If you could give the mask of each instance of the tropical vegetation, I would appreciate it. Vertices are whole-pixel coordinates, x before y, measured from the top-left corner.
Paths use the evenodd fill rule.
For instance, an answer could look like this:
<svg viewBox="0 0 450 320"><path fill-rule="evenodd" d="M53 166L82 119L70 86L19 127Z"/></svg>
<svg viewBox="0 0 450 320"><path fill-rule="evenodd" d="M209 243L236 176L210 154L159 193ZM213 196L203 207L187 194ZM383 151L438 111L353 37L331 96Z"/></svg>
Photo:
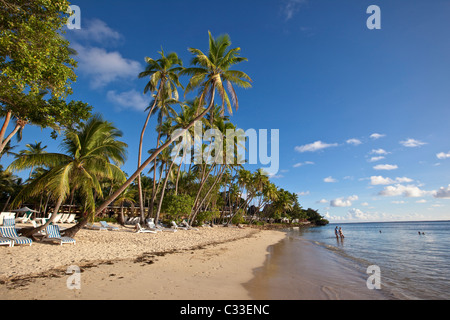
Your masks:
<svg viewBox="0 0 450 320"><path fill-rule="evenodd" d="M236 155L232 163L226 159L226 129L237 129L226 114L231 114L239 108L238 88L250 89L252 81L249 74L234 68L248 60L241 56L239 47L233 48L229 35L214 36L208 33L208 51L188 47L193 58L186 68L176 52L166 53L161 49L156 59L146 57L147 67L136 77L149 79L142 92L152 96L139 139L137 170L128 176L120 167L126 162L127 145L121 141L122 133L114 124L104 120L100 114L91 115L92 107L80 101L66 101L72 92L71 83L76 80L75 71L76 65L67 41L58 34L66 18L67 1L50 1L42 0L30 2L27 7L16 5L17 1L1 0L7 6L0 18L0 107L4 122L0 134L0 155L16 156L6 170L0 167L1 201L5 203L4 210L25 204L32 205L41 212L49 211L50 219L42 226L28 230L27 235L32 236L53 222L62 205L69 204L78 208L78 224L64 232L66 236L73 236L89 222L101 217L110 206L121 207L116 221L125 224L125 210L129 208L142 222L151 217L157 221L184 220L191 226L212 223L229 225L239 223L257 224L278 221L327 223L315 209L302 209L297 195L276 186L263 170L248 171ZM50 127L63 136L60 153L47 152L41 141L28 144L24 150L14 153L11 139L29 123L43 128ZM213 141L190 145L181 144L186 134L193 134L194 126L205 132L212 129L224 136L223 151ZM151 149L145 139L150 118L157 116L157 138ZM200 148L210 161L196 162L194 148ZM14 174L26 170L29 178L24 182ZM31 49L22 55L22 46L26 41ZM10 134L6 136L8 125L13 120L15 124ZM237 149L240 140L233 138L230 142ZM196 90L195 98L185 99ZM24 31L25 38L16 37ZM37 46L45 40L45 47Z"/></svg>

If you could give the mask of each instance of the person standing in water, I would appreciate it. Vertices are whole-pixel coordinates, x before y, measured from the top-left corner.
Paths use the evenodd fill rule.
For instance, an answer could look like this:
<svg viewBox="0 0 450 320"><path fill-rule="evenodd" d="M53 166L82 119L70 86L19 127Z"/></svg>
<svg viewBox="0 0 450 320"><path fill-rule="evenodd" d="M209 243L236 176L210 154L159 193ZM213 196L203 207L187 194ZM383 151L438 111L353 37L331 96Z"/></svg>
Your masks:
<svg viewBox="0 0 450 320"><path fill-rule="evenodd" d="M335 230L335 234L338 239L339 235L338 226L336 226Z"/></svg>
<svg viewBox="0 0 450 320"><path fill-rule="evenodd" d="M341 239L344 239L345 238L341 227L339 227L339 235Z"/></svg>

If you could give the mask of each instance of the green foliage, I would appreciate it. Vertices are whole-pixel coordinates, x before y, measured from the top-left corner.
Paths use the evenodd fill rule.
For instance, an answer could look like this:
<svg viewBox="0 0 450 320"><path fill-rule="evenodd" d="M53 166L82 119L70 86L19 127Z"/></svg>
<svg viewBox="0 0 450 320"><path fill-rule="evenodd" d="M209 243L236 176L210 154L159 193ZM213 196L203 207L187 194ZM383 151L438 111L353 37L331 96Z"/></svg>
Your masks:
<svg viewBox="0 0 450 320"><path fill-rule="evenodd" d="M11 0L1 0L2 9L0 13L0 89L0 96L10 96L12 90L23 93L27 88L30 94L36 96L43 90L49 90L57 97L66 96L71 93L70 84L76 80L74 69L77 63L70 56L69 42L61 36L62 29L66 22L68 16L66 12L70 3L66 0L35 0L31 1Z"/></svg>
<svg viewBox="0 0 450 320"><path fill-rule="evenodd" d="M213 220L214 219L219 217L220 216L220 212L217 210L215 211L202 211L197 214L196 221L196 225L202 225L204 222Z"/></svg>
<svg viewBox="0 0 450 320"><path fill-rule="evenodd" d="M188 216L191 211L194 201L194 200L191 196L183 194L177 195L169 195L165 196L162 206L162 211L173 220L179 220L184 216Z"/></svg>

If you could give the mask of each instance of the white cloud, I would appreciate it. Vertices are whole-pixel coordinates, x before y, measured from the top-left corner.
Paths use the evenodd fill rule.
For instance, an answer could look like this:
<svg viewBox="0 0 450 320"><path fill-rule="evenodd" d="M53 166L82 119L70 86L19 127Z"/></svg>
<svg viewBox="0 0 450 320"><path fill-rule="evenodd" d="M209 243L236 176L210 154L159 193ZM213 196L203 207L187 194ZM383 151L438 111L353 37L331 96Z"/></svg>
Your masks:
<svg viewBox="0 0 450 320"><path fill-rule="evenodd" d="M297 195L300 196L305 196L310 195L310 191L304 191L302 192L298 192Z"/></svg>
<svg viewBox="0 0 450 320"><path fill-rule="evenodd" d="M371 162L375 162L385 159L385 157L383 156L376 156L378 157L373 157L368 161Z"/></svg>
<svg viewBox="0 0 450 320"><path fill-rule="evenodd" d="M445 159L450 158L450 152L446 153L443 152L439 153L436 155L438 159L442 159L441 160Z"/></svg>
<svg viewBox="0 0 450 320"><path fill-rule="evenodd" d="M295 168L296 168L307 165L313 165L316 163L309 161L305 161L305 162L295 164L295 165L292 166Z"/></svg>
<svg viewBox="0 0 450 320"><path fill-rule="evenodd" d="M118 42L123 39L123 36L118 32L110 28L104 21L97 19L93 19L91 20L85 20L85 23L81 29L76 31L70 32L70 36L75 38L79 40L91 41L106 45L116 44Z"/></svg>
<svg viewBox="0 0 450 320"><path fill-rule="evenodd" d="M385 134L374 133L369 137L375 140L379 139L386 136Z"/></svg>
<svg viewBox="0 0 450 320"><path fill-rule="evenodd" d="M119 93L112 90L107 92L107 96L108 100L112 102L121 108L126 109L131 109L139 111L144 111L149 105L149 98L133 89L133 90L125 92Z"/></svg>
<svg viewBox="0 0 450 320"><path fill-rule="evenodd" d="M93 47L85 47L78 44L74 44L73 47L79 53L75 58L79 61L79 65L78 69L85 74L91 77L90 86L95 89L103 87L114 81L121 80L136 79L142 68L141 64L137 61L126 59L118 51L108 52L105 49Z"/></svg>
<svg viewBox="0 0 450 320"><path fill-rule="evenodd" d="M416 203L427 203L427 200L423 199L416 201Z"/></svg>
<svg viewBox="0 0 450 320"><path fill-rule="evenodd" d="M326 178L325 177L324 182L329 183L334 183L339 181L333 178L331 177L333 176L330 176Z"/></svg>
<svg viewBox="0 0 450 320"><path fill-rule="evenodd" d="M419 140L412 139L408 139L404 141L400 141L400 145L401 144L406 147L419 147L423 145L427 144L427 143L419 141Z"/></svg>
<svg viewBox="0 0 450 320"><path fill-rule="evenodd" d="M384 151L386 150L379 148L381 149L375 149L371 151L371 154L386 155L390 153L386 151Z"/></svg>
<svg viewBox="0 0 450 320"><path fill-rule="evenodd" d="M323 203L328 203L328 200L324 199L320 199L322 200L317 201L317 203L320 203L325 204Z"/></svg>
<svg viewBox="0 0 450 320"><path fill-rule="evenodd" d="M338 144L336 143L332 144L328 144L321 141L316 141L316 142L309 144L295 147L295 149L296 151L301 153L308 152L313 152L328 148L338 146Z"/></svg>
<svg viewBox="0 0 450 320"><path fill-rule="evenodd" d="M370 176L371 184L372 185L388 185L398 183L409 183L413 181L412 179L405 177L398 178L400 177L398 177L394 180L390 178L379 176L372 176L371 178Z"/></svg>
<svg viewBox="0 0 450 320"><path fill-rule="evenodd" d="M379 195L384 196L401 196L415 198L422 197L431 193L430 192L421 189L417 186L413 185L407 185L407 186L400 184L398 184L394 186L388 186L384 188L385 189L381 191L380 190Z"/></svg>
<svg viewBox="0 0 450 320"><path fill-rule="evenodd" d="M373 169L378 170L393 170L398 169L398 166L396 165L384 164L382 165L377 165L373 167Z"/></svg>
<svg viewBox="0 0 450 320"><path fill-rule="evenodd" d="M442 187L437 191L435 191L433 195L435 198L439 198L450 199L450 185L446 188Z"/></svg>
<svg viewBox="0 0 450 320"><path fill-rule="evenodd" d="M346 141L347 144L351 144L355 146L362 144L362 143L359 139L353 138Z"/></svg>
<svg viewBox="0 0 450 320"><path fill-rule="evenodd" d="M330 206L333 207L348 207L352 206L352 202L357 200L359 199L358 196L354 195L347 198L338 198L330 201Z"/></svg>

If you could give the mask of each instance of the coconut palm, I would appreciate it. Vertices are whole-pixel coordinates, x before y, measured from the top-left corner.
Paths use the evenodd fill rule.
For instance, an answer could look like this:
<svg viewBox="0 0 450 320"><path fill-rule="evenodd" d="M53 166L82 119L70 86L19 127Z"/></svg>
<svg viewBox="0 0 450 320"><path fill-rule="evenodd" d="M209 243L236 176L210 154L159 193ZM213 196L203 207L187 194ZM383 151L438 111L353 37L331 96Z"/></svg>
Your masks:
<svg viewBox="0 0 450 320"><path fill-rule="evenodd" d="M122 186L101 205L97 209L96 213L100 213L104 209L130 185L140 174L157 156L160 152L166 148L181 136L188 130L198 121L204 118L211 110L214 106L215 93L217 89L224 102L230 107L229 100L222 82L222 78L226 81L227 87L231 94L233 103L238 107L238 103L237 96L232 85L235 84L244 88L250 88L250 77L243 72L236 70L230 70L231 67L247 59L239 56L240 48L229 49L231 42L228 35L220 36L215 40L209 32L209 53L206 55L198 49L189 48L189 51L196 56L192 60L194 67L183 70L180 74L192 76L185 91L191 91L198 87L200 88L199 105L195 116L190 123L179 132L168 140L154 152ZM202 108L207 97L209 97L209 103L204 110Z"/></svg>
<svg viewBox="0 0 450 320"><path fill-rule="evenodd" d="M94 192L98 197L102 197L102 192L100 180L104 178L122 182L126 180L125 175L119 167L125 162L127 144L118 140L122 136L121 132L114 127L112 123L103 120L100 116L96 114L78 129L66 132L61 146L65 153L26 154L17 159L9 166L7 170L24 170L32 167L41 166L49 168L47 172L29 183L17 196L13 202L16 207L29 197L37 195L40 191L45 189L51 192L56 202L52 216L45 225L30 231L27 235L32 235L48 226L54 219L63 201L70 195L72 190L76 189L85 202L81 205L86 209L87 216L80 223L66 233L74 235L92 216L95 211L95 201Z"/></svg>
<svg viewBox="0 0 450 320"><path fill-rule="evenodd" d="M37 142L37 141L33 144L26 144L26 146L25 146L27 149L19 151L19 152L16 156L16 158L18 158L24 155L37 154L42 154L46 153L45 148L46 150L47 146L42 146L42 142ZM35 168L33 167L31 167L29 177L31 178L32 175Z"/></svg>
<svg viewBox="0 0 450 320"><path fill-rule="evenodd" d="M139 78L151 78L144 89L144 93L157 91L148 109L148 114L141 133L139 146L138 159L138 169L141 165L142 159L142 151L144 135L150 118L153 114L159 100L160 101L171 99L178 100L179 95L178 94L177 87L183 87L179 81L179 73L182 69L182 62L179 58L176 53L170 53L166 56L163 50L159 53L162 57L156 60L146 57L147 68L139 74ZM139 173L138 178L139 202L141 214L141 220L144 220L144 203L141 180L141 176ZM160 117L164 114L161 110ZM153 204L149 207L153 209ZM158 122L161 124L162 120Z"/></svg>

